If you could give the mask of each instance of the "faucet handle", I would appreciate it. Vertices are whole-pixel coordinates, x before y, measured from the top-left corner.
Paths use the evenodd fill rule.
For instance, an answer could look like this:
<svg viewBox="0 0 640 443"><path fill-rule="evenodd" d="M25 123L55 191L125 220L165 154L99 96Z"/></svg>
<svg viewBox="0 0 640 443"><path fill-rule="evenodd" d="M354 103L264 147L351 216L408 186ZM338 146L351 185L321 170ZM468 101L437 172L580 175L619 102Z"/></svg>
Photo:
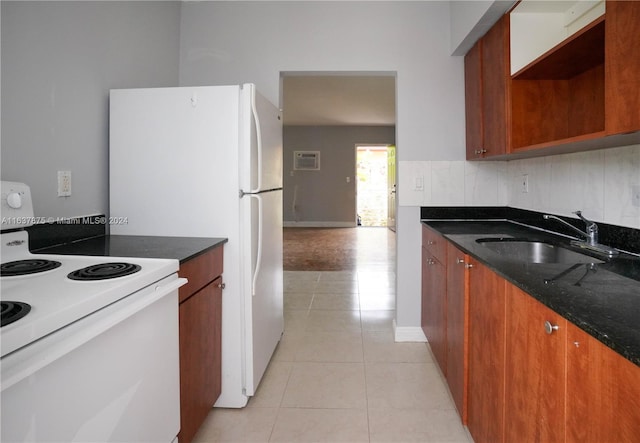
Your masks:
<svg viewBox="0 0 640 443"><path fill-rule="evenodd" d="M596 224L594 222L587 219L582 215L582 211L578 210L576 211L575 211L572 213L578 216L578 217L588 225L592 225Z"/></svg>
<svg viewBox="0 0 640 443"><path fill-rule="evenodd" d="M582 211L579 210L572 213L576 215L586 224L586 230L589 235L589 241L592 245L598 243L598 227L596 223L587 219L582 215Z"/></svg>

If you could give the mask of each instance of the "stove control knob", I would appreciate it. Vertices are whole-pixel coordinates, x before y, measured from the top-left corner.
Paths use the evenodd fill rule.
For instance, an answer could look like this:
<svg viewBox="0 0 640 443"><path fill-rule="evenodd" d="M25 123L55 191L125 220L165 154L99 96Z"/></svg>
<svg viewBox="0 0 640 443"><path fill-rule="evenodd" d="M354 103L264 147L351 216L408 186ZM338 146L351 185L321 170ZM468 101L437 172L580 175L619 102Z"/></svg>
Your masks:
<svg viewBox="0 0 640 443"><path fill-rule="evenodd" d="M10 208L17 209L21 208L22 204L22 200L21 195L17 192L10 192L7 196L7 203Z"/></svg>

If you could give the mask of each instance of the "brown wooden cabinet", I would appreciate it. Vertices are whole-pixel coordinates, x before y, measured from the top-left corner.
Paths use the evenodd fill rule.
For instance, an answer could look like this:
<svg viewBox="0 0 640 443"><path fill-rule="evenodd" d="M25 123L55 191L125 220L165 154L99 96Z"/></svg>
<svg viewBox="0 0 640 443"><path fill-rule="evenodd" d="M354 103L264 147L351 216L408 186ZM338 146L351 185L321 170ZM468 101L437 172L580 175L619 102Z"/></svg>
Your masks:
<svg viewBox="0 0 640 443"><path fill-rule="evenodd" d="M567 407L566 438L567 443L610 443L637 442L640 437L640 368L613 351L591 336L569 322L567 329L567 379L566 396Z"/></svg>
<svg viewBox="0 0 640 443"><path fill-rule="evenodd" d="M507 153L509 144L508 117L509 87L510 81L509 70L509 15L504 15L487 33L483 38L478 41L465 57L465 104L466 126L466 145L467 159L478 159Z"/></svg>
<svg viewBox="0 0 640 443"><path fill-rule="evenodd" d="M607 134L617 134L640 130L640 39L638 32L640 25L640 1L606 1L605 55L605 100L606 118L605 125Z"/></svg>
<svg viewBox="0 0 640 443"><path fill-rule="evenodd" d="M467 159L478 159L491 156L503 159L541 156L636 144L640 142L640 43L637 32L640 25L640 1L607 0L605 13L510 76L510 30L509 13L501 18L476 44L465 56L465 88Z"/></svg>
<svg viewBox="0 0 640 443"><path fill-rule="evenodd" d="M222 297L223 246L218 246L182 264L179 270L179 276L186 278L190 281L180 289L179 322L180 350L180 390L181 428L178 436L180 443L189 443L210 411L221 392L221 343Z"/></svg>
<svg viewBox="0 0 640 443"><path fill-rule="evenodd" d="M452 244L448 242L447 249L446 274L446 289L447 295L446 312L447 370L446 377L450 392L463 423L467 423L467 404L468 348L468 336L467 332L469 292L468 281L468 256L463 253Z"/></svg>
<svg viewBox="0 0 640 443"><path fill-rule="evenodd" d="M466 423L467 405L467 353L468 274L465 265L467 256L440 235L423 225L422 269L422 326L434 356L446 380L462 421Z"/></svg>
<svg viewBox="0 0 640 443"><path fill-rule="evenodd" d="M423 327L432 345L434 355L443 372L462 421L467 425L475 443L545 442L590 443L637 442L640 435L640 368L615 352L485 266L464 254L437 232L423 225ZM435 291L442 296L433 297Z"/></svg>
<svg viewBox="0 0 640 443"><path fill-rule="evenodd" d="M506 346L505 391L505 442L540 442L551 443L565 441L565 368L567 323L565 319L513 285L507 283L506 312Z"/></svg>
<svg viewBox="0 0 640 443"><path fill-rule="evenodd" d="M423 226L422 269L422 301L421 324L432 352L445 376L447 371L446 304L446 270L445 266L447 241L438 234Z"/></svg>
<svg viewBox="0 0 640 443"><path fill-rule="evenodd" d="M504 409L505 329L505 280L474 259L470 259L469 284L470 288L469 303L469 342L468 407L467 425L475 443L497 443L504 442Z"/></svg>

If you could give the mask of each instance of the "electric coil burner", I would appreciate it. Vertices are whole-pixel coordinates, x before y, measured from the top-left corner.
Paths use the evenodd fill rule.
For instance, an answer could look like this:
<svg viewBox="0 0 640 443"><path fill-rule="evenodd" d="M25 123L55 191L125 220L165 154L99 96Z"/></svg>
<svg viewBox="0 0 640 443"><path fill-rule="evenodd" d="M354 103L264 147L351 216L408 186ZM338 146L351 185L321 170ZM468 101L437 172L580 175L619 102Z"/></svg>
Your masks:
<svg viewBox="0 0 640 443"><path fill-rule="evenodd" d="M0 276L6 277L11 276L18 276L38 273L48 271L60 267L61 263L57 261L42 259L26 259L2 263L0 267Z"/></svg>
<svg viewBox="0 0 640 443"><path fill-rule="evenodd" d="M2 301L0 304L0 311L1 315L0 320L0 326L8 325L22 318L29 313L31 309L30 305L26 303L10 301Z"/></svg>
<svg viewBox="0 0 640 443"><path fill-rule="evenodd" d="M103 280L126 276L138 272L141 268L139 265L122 262L110 262L108 263L101 263L73 271L66 276L70 279L81 281L90 281Z"/></svg>

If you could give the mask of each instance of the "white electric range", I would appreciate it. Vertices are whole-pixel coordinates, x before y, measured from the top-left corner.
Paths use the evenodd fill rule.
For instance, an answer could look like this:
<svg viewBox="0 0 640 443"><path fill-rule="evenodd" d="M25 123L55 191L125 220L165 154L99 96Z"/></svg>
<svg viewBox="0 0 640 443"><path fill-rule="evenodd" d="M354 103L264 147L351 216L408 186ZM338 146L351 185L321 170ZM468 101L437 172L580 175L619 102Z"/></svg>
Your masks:
<svg viewBox="0 0 640 443"><path fill-rule="evenodd" d="M26 228L34 222L30 191L25 184L3 181L1 195L2 213L0 295L2 326L0 330L0 360L1 442L120 441L171 442L176 438L179 426L178 288L187 282L177 276L178 260L32 254L29 250Z"/></svg>

